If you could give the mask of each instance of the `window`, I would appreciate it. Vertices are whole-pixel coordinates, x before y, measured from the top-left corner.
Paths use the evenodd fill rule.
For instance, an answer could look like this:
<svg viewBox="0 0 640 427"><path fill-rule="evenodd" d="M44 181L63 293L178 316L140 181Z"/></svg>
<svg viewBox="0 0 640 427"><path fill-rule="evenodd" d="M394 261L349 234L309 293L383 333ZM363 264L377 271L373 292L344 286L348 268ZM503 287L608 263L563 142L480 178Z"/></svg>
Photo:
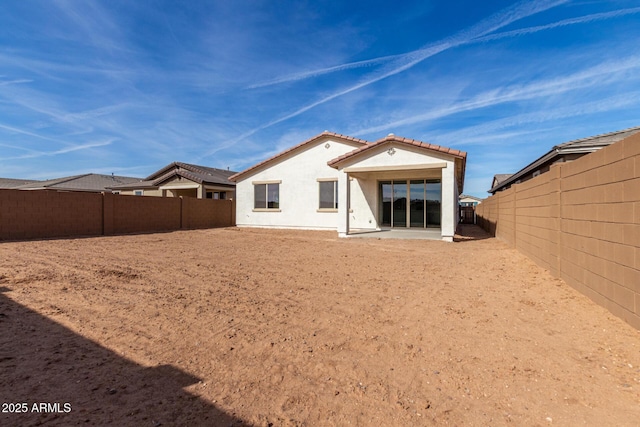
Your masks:
<svg viewBox="0 0 640 427"><path fill-rule="evenodd" d="M222 191L218 192L220 191L213 192L211 191L207 191L206 194L206 198L209 199L222 200L226 199L226 192Z"/></svg>
<svg viewBox="0 0 640 427"><path fill-rule="evenodd" d="M338 182L334 180L330 181L319 181L319 209L325 209L336 210L338 207Z"/></svg>
<svg viewBox="0 0 640 427"><path fill-rule="evenodd" d="M268 209L279 210L279 186L280 182L269 182L267 183L254 183L254 209Z"/></svg>
<svg viewBox="0 0 640 427"><path fill-rule="evenodd" d="M143 190L134 190L134 195L137 196L143 196L144 193Z"/></svg>

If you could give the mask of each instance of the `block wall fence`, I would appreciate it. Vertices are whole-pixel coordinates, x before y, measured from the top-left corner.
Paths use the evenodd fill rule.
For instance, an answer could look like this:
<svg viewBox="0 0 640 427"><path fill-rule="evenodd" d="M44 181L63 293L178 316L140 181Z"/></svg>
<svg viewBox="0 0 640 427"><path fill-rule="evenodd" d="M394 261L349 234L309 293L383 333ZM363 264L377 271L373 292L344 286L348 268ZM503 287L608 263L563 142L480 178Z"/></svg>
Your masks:
<svg viewBox="0 0 640 427"><path fill-rule="evenodd" d="M515 185L484 200L476 209L478 224L491 234L507 242L550 272L636 328L640 330L640 133L576 160L552 166L550 171L523 183Z"/></svg>
<svg viewBox="0 0 640 427"><path fill-rule="evenodd" d="M170 231L184 229L209 228L235 226L235 201L187 198L171 198L119 195L109 193L63 192L44 190L26 190L0 189L0 240L14 240L126 234Z"/></svg>

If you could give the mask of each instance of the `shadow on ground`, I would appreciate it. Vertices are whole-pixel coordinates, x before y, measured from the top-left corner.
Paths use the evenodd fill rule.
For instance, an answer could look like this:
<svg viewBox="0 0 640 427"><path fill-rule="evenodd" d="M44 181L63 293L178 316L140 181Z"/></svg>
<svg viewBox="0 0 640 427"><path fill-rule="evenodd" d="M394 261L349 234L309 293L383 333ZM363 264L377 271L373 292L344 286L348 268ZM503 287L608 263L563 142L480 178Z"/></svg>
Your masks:
<svg viewBox="0 0 640 427"><path fill-rule="evenodd" d="M457 228L456 233L454 239L455 242L464 242L482 240L492 238L492 236L486 232L480 227L478 225L470 224L459 224Z"/></svg>
<svg viewBox="0 0 640 427"><path fill-rule="evenodd" d="M143 367L80 335L36 312L17 303L3 294L11 290L0 286L0 405L0 426L26 426L45 425L50 426L93 425L142 426L249 426L246 422L187 392L183 388L201 380L171 365ZM15 413L16 405L8 406L12 403L19 404L19 409L26 409L26 413Z"/></svg>

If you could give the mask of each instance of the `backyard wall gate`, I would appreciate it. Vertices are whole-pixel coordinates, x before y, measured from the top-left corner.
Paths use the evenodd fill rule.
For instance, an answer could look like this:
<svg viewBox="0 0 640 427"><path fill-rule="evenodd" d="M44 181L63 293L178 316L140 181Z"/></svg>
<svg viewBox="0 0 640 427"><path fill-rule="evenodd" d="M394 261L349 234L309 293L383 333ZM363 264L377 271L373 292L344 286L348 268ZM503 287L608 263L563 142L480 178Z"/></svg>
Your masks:
<svg viewBox="0 0 640 427"><path fill-rule="evenodd" d="M484 200L476 209L478 224L491 234L507 242L564 281L636 328L640 329L640 133L572 162L553 165L550 171L523 183L515 185Z"/></svg>

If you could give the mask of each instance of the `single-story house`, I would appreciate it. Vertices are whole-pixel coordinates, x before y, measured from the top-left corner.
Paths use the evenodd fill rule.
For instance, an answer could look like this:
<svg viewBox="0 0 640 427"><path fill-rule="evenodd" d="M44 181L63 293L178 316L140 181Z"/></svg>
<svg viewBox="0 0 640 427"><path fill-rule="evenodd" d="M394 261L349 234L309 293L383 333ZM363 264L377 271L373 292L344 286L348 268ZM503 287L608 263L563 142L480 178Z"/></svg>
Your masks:
<svg viewBox="0 0 640 427"><path fill-rule="evenodd" d="M65 177L47 180L30 180L0 179L0 188L8 188L26 190L46 190L69 191L96 192L101 192L108 191L111 186L124 184L139 181L141 178L121 176L89 173L85 174Z"/></svg>
<svg viewBox="0 0 640 427"><path fill-rule="evenodd" d="M567 162L575 160L583 156L622 140L636 133L640 132L640 126L570 141L555 146L549 151L514 174L509 175L503 174L495 175L493 180L491 189L487 191L492 194L508 189L511 185L520 183L536 177L550 170L551 165L562 162Z"/></svg>
<svg viewBox="0 0 640 427"><path fill-rule="evenodd" d="M341 238L356 232L380 230L386 228L437 229L444 241L452 241L459 220L458 197L463 188L466 163L466 152L391 135L372 143L355 138L325 131L318 135L230 177L236 184L237 199L236 208L236 224L240 226L337 230Z"/></svg>
<svg viewBox="0 0 640 427"><path fill-rule="evenodd" d="M114 193L144 196L171 197L187 197L217 199L235 199L235 183L227 179L237 172L226 170L178 162L173 162L142 180L122 185L116 185L111 188Z"/></svg>
<svg viewBox="0 0 640 427"><path fill-rule="evenodd" d="M481 203L482 199L479 198L474 196L461 194L459 197L459 205L462 207L470 207L468 206L474 207Z"/></svg>

